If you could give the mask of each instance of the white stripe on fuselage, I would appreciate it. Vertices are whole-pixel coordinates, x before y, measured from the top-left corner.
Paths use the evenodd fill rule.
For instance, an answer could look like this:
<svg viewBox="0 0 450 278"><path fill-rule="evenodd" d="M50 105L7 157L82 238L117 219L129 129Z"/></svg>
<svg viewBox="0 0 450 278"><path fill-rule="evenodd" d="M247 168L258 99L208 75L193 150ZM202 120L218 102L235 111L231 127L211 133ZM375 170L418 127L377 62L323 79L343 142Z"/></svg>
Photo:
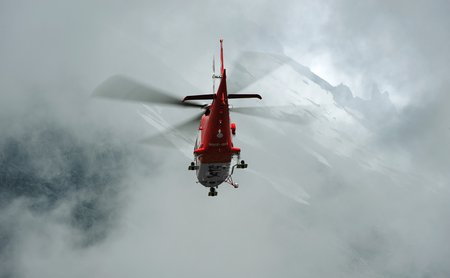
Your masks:
<svg viewBox="0 0 450 278"><path fill-rule="evenodd" d="M197 171L197 177L199 182L203 185L207 187L215 187L219 185L224 182L229 175L230 163L200 163L200 161L197 161L199 167Z"/></svg>

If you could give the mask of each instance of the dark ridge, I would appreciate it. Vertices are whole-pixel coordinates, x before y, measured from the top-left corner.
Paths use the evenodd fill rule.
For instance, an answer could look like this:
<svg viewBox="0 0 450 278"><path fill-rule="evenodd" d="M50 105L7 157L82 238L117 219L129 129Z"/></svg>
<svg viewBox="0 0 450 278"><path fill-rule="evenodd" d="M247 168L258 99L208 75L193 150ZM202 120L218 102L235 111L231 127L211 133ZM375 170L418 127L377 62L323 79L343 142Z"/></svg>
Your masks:
<svg viewBox="0 0 450 278"><path fill-rule="evenodd" d="M79 231L82 235L80 241L75 243L84 246L94 244L107 236L108 230L112 227L118 207L118 195L121 189L121 185L126 173L131 151L110 139L111 135L99 131L96 140L89 141L80 139L71 131L56 125L47 124L42 127L22 132L19 136L0 137L0 209L5 209L16 200L24 200L27 208L30 212L38 216L50 212L63 203L74 204L65 222L71 227ZM9 233L5 223L0 223L0 257L4 255L13 234Z"/></svg>

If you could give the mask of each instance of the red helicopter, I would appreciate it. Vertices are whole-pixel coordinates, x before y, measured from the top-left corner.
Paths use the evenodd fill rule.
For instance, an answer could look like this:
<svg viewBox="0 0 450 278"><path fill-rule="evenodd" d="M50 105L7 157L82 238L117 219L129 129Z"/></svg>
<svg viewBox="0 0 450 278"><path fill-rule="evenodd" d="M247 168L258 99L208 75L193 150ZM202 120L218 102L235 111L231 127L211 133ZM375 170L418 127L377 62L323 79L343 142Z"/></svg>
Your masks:
<svg viewBox="0 0 450 278"><path fill-rule="evenodd" d="M230 122L228 99L249 98L263 99L259 94L228 94L227 90L226 75L223 58L223 40L220 40L220 51L221 67L219 76L213 75L213 79L220 79L220 83L217 92L214 94L186 96L182 101L212 99L212 103L205 107L205 112L201 119L199 129L200 133L195 143L194 156L195 160L187 169L196 171L198 180L203 186L211 188L207 196L217 196L216 188L224 182L226 182L237 188L238 184L233 181L232 176L235 168L247 168L248 165L242 159L239 163L240 157L240 148L233 146L232 138L236 133L236 124ZM233 157L237 157L237 163L230 168ZM214 61L213 63L213 72L214 70Z"/></svg>
<svg viewBox="0 0 450 278"><path fill-rule="evenodd" d="M194 160L188 167L189 170L196 171L198 182L209 189L208 196L216 196L218 186L225 182L237 188L238 184L234 182L232 178L235 168L245 169L249 166L240 157L241 149L233 145L233 136L236 135L236 124L230 122L230 107L228 101L230 99L241 99L250 98L263 99L259 94L229 94L227 90L227 75L224 67L223 42L221 38L220 43L220 58L221 62L220 75L215 75L215 63L213 59L213 94L189 95L182 100L161 89L141 84L128 78L121 76L115 76L102 83L93 93L98 96L148 102L156 104L199 107L205 111L202 114L198 128L199 134L196 140L194 150ZM210 104L203 105L190 101L197 101L199 100L213 100ZM214 79L220 79L220 83L216 92ZM189 122L198 121L198 116L194 119L190 119L181 125L185 125Z"/></svg>

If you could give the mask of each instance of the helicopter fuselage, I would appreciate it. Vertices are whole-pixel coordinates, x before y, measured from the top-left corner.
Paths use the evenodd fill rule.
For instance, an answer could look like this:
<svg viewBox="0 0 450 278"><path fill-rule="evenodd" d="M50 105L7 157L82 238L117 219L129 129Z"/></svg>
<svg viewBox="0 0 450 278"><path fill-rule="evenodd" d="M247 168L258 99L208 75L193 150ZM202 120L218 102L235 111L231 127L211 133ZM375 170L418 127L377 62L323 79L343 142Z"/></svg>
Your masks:
<svg viewBox="0 0 450 278"><path fill-rule="evenodd" d="M226 82L226 73L224 69L221 77L221 81L217 92L214 96L212 103L206 109L204 114L201 119L199 127L199 132L194 151L197 178L199 182L206 187L216 187L222 183L228 178L230 171L230 166L234 156L238 156L241 150L233 146L231 126L229 114L229 109Z"/></svg>

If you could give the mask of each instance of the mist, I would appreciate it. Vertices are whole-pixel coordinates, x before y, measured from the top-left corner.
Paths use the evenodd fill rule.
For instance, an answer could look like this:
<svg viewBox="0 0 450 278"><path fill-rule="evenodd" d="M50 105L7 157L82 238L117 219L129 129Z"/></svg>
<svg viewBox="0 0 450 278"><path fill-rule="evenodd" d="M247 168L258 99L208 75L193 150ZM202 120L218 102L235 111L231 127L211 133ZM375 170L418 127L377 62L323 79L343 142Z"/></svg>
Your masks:
<svg viewBox="0 0 450 278"><path fill-rule="evenodd" d="M447 2L389 1L258 1L248 2L190 1L81 1L1 1L0 6L0 210L0 277L178 277L250 277L446 277L450 276L448 238L450 232L449 197L450 131L448 105L449 24ZM243 115L231 114L239 129L234 144L240 148L250 169L236 173L239 189L221 184L217 198L211 198L187 168L191 160L176 148L166 149L140 144L140 140L159 131L141 117L143 104L94 98L91 92L111 75L122 74L172 92L178 96L212 92L211 65L213 54L217 59L219 38L224 38L225 65L231 78L240 76L236 64L243 50L290 56L291 62L251 82L244 91L262 93L263 102L243 102L242 106L297 105L290 110L272 113L285 121L275 121ZM161 115L172 125L199 112L151 106L153 115Z"/></svg>

